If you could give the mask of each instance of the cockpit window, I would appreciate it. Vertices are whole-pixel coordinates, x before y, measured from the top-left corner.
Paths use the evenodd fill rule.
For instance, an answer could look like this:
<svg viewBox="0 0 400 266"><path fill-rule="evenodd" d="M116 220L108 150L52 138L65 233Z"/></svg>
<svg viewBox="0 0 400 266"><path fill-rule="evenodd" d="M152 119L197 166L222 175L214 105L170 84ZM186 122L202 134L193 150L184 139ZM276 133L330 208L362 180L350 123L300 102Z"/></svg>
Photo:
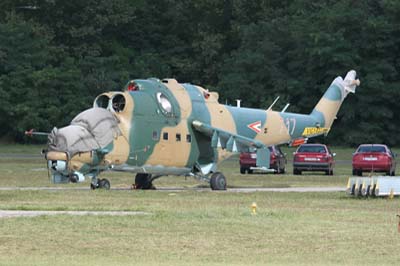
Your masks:
<svg viewBox="0 0 400 266"><path fill-rule="evenodd" d="M159 93L156 94L157 98L157 100L162 110L165 114L171 114L172 112L172 105L171 103L164 94L159 92Z"/></svg>
<svg viewBox="0 0 400 266"><path fill-rule="evenodd" d="M95 101L95 105L93 106L97 107L107 109L109 101L109 97L105 95L103 95L99 96Z"/></svg>
<svg viewBox="0 0 400 266"><path fill-rule="evenodd" d="M122 112L124 110L126 102L124 96L120 94L116 95L112 98L112 107L115 112Z"/></svg>

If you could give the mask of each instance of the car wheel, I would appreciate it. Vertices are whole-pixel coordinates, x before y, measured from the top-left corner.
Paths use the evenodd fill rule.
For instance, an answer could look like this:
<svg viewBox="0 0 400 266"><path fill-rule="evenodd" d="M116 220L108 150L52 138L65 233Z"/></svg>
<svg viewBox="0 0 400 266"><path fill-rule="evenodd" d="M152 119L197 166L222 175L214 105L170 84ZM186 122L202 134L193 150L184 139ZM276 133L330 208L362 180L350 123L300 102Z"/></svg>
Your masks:
<svg viewBox="0 0 400 266"><path fill-rule="evenodd" d="M248 174L253 174L253 170L249 168L247 170Z"/></svg>
<svg viewBox="0 0 400 266"><path fill-rule="evenodd" d="M245 174L246 172L246 168L242 167L240 167L240 172L241 174Z"/></svg>
<svg viewBox="0 0 400 266"><path fill-rule="evenodd" d="M325 175L330 175L330 170L325 170Z"/></svg>
<svg viewBox="0 0 400 266"><path fill-rule="evenodd" d="M395 176L395 170L392 171L392 176Z"/></svg>
<svg viewBox="0 0 400 266"><path fill-rule="evenodd" d="M357 175L357 170L353 168L352 171L352 175L355 176Z"/></svg>
<svg viewBox="0 0 400 266"><path fill-rule="evenodd" d="M357 176L362 176L362 170L358 170L357 172Z"/></svg>
<svg viewBox="0 0 400 266"><path fill-rule="evenodd" d="M293 174L296 175L301 175L301 171L297 169L294 168L293 170Z"/></svg>
<svg viewBox="0 0 400 266"><path fill-rule="evenodd" d="M284 167L280 169L280 173L283 174L286 172L285 167Z"/></svg>
<svg viewBox="0 0 400 266"><path fill-rule="evenodd" d="M280 164L278 163L275 169L275 173L274 171L275 174L280 174L281 173L280 169L281 171L280 166Z"/></svg>
<svg viewBox="0 0 400 266"><path fill-rule="evenodd" d="M333 169L332 168L329 172L329 176L330 174L332 177L333 173Z"/></svg>

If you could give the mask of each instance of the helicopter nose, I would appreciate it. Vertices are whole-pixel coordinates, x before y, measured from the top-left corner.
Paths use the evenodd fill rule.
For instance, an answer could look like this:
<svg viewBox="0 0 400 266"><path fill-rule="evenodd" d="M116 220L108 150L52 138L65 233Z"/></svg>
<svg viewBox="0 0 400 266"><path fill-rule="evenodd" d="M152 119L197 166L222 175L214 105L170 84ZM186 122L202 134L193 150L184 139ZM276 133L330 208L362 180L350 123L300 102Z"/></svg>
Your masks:
<svg viewBox="0 0 400 266"><path fill-rule="evenodd" d="M67 162L62 160L48 160L48 162L49 168L55 171L60 172L64 172L67 168Z"/></svg>
<svg viewBox="0 0 400 266"><path fill-rule="evenodd" d="M49 172L51 176L53 183L65 183L69 182L68 161L68 157L66 153L65 152L51 151L50 151L45 154L45 157L47 161Z"/></svg>
<svg viewBox="0 0 400 266"><path fill-rule="evenodd" d="M68 173L68 169L67 165L68 159L67 153L63 152L49 151L51 152L47 152L45 156L48 163L48 169L49 169L53 172L58 172L58 173L67 175Z"/></svg>

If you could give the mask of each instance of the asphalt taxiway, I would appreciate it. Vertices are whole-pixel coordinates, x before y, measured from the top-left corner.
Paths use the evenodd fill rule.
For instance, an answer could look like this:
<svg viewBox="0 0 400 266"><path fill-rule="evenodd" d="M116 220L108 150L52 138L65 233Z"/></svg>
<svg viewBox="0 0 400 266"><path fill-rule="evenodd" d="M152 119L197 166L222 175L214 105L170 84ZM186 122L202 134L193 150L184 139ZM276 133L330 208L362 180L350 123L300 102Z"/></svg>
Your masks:
<svg viewBox="0 0 400 266"><path fill-rule="evenodd" d="M4 218L23 217L33 217L47 215L103 215L121 216L134 215L149 215L150 213L135 211L34 211L12 210L0 210L0 219ZM219 193L229 192L236 193L272 192L336 192L345 191L345 187L298 187L276 188L272 188L253 187L249 188L229 188L225 191L212 191ZM0 187L0 191L56 191L79 190L85 191L91 189L86 187ZM210 188L181 188L163 187L158 189L155 191L166 192L181 192L188 191L211 192ZM111 188L111 190L132 190L129 188Z"/></svg>
<svg viewBox="0 0 400 266"><path fill-rule="evenodd" d="M182 187L159 187L154 191L176 192L187 191L191 191L228 192L241 193L264 192L338 192L347 190L345 187L333 187L291 187L275 188L255 187L229 188L225 191L213 191L209 188L201 187L192 187L188 188ZM0 187L0 191L47 191L54 191L77 190L91 190L87 187L62 187L56 186L58 187ZM125 187L112 187L111 190L131 190L131 188Z"/></svg>

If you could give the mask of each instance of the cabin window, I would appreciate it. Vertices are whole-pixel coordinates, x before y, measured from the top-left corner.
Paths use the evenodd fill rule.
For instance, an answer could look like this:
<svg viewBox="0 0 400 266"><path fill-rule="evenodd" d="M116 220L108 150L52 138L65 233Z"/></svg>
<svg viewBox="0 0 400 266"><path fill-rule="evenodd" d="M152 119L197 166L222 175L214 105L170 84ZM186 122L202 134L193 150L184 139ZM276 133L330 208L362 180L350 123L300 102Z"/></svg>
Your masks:
<svg viewBox="0 0 400 266"><path fill-rule="evenodd" d="M126 103L125 98L122 94L116 94L112 99L112 107L115 112L122 112L124 110L125 106Z"/></svg>
<svg viewBox="0 0 400 266"><path fill-rule="evenodd" d="M164 114L170 115L172 112L172 105L171 103L164 94L159 92L159 93L156 94L159 105Z"/></svg>
<svg viewBox="0 0 400 266"><path fill-rule="evenodd" d="M101 95L96 98L94 106L97 107L107 109L109 102L110 99L109 98L107 95Z"/></svg>
<svg viewBox="0 0 400 266"><path fill-rule="evenodd" d="M168 132L164 132L163 135L163 140L168 140Z"/></svg>
<svg viewBox="0 0 400 266"><path fill-rule="evenodd" d="M181 134L177 133L176 136L176 141L179 142L181 141Z"/></svg>
<svg viewBox="0 0 400 266"><path fill-rule="evenodd" d="M154 140L158 140L159 138L158 131L153 131L152 134L152 139Z"/></svg>
<svg viewBox="0 0 400 266"><path fill-rule="evenodd" d="M191 143L191 136L192 135L188 134L186 136L186 142Z"/></svg>

